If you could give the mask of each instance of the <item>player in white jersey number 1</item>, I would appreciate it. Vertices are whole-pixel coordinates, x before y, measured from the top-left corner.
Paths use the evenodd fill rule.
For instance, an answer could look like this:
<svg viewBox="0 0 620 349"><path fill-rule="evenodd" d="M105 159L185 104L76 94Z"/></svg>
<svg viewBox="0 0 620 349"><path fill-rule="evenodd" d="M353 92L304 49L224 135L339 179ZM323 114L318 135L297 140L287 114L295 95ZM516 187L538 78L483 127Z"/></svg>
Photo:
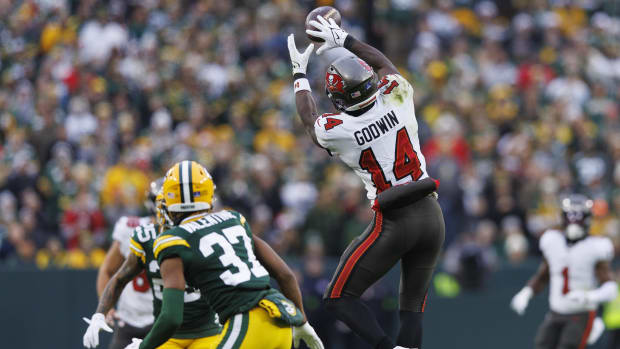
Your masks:
<svg viewBox="0 0 620 349"><path fill-rule="evenodd" d="M563 222L563 231L553 229L545 231L538 242L544 259L538 271L521 291L512 298L511 306L520 316L524 313L531 297L550 283L549 300L550 310L538 331L535 340L535 349L582 349L597 340L605 327L600 319L595 320L596 309L600 303L611 301L616 298L618 291L617 285L613 278L610 263L614 255L614 248L609 238L587 235L591 216L592 201L581 195L572 195L562 200Z"/></svg>
<svg viewBox="0 0 620 349"><path fill-rule="evenodd" d="M325 78L326 93L339 112L319 115L305 74L309 57L313 49L312 44L302 53L297 51L292 33L288 39L289 51L293 66L295 98L298 113L307 131L315 143L333 155L337 155L364 181L368 199L375 200L375 217L369 227L347 247L324 297L325 305L342 321L377 349L408 348L421 348L422 336L422 319L428 287L444 240L445 230L443 215L434 194L437 184L427 175L425 161L420 149L413 99L413 88L388 59L378 50L353 38L335 23L319 16L317 21L309 22L317 29L306 33L325 40L316 54L333 47L345 47L354 54L338 58L328 68ZM400 261L402 266L400 293L400 330L395 342L385 334L371 311L360 299L362 293ZM389 206L380 202L386 196L392 199Z"/></svg>
<svg viewBox="0 0 620 349"><path fill-rule="evenodd" d="M152 292L144 271L137 276L124 288L117 303L116 309L107 319L109 323L114 323L114 334L109 349L122 349L132 342L132 338L143 338L149 331L154 321ZM97 279L97 292L100 297L108 282L121 266L130 252L130 239L135 228L142 225L149 224L154 221L153 216L139 217L122 216L115 224L112 234L113 242L99 271ZM84 337L84 345L88 347L96 347L98 343L98 334L99 328L107 330L101 318L91 319L89 329ZM164 179L160 179L151 183L145 202L147 209L155 215L155 197Z"/></svg>

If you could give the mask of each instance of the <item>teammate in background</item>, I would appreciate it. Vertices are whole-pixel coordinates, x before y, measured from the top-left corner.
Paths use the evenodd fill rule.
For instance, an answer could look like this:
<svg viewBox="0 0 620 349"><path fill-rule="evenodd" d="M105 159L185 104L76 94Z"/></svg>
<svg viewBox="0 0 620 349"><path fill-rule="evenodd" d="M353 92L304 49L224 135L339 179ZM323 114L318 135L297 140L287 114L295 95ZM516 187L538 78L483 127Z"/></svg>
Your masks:
<svg viewBox="0 0 620 349"><path fill-rule="evenodd" d="M84 345L89 348L99 346L98 333L100 329L114 333L109 349L123 349L130 343L133 337L143 338L148 332L154 320L153 311L153 299L145 273L140 273L127 284L121 294L115 310L111 308L105 314L95 314L92 319L83 319L90 325L84 338ZM99 298L112 277L119 269L130 253L129 241L134 229L139 226L152 223L155 215L155 197L163 182L163 178L150 183L145 205L152 215L144 217L135 217L123 216L115 224L112 235L113 242L99 270L96 286ZM115 332L107 324L114 324Z"/></svg>
<svg viewBox="0 0 620 349"><path fill-rule="evenodd" d="M104 314L116 304L123 289L136 275L145 272L151 287L153 302L151 308L156 316L161 312L162 306L163 284L159 270L159 265L153 255L153 244L159 232L170 227L170 221L161 207L163 196L161 192L161 185L162 180L159 184L160 191L156 199L157 217L157 223L142 225L135 228L129 241L129 245L132 253L128 256L118 271L107 284L102 294L94 317L98 314ZM197 290L186 288L184 296L183 322L172 337L158 348L163 349L181 349L186 348L195 349L212 348L217 344L221 327L214 312L205 297ZM90 326L84 337L85 346L88 338L90 342L98 342L98 332L91 331ZM130 338L128 345L132 342Z"/></svg>
<svg viewBox="0 0 620 349"><path fill-rule="evenodd" d="M618 286L613 279L610 263L614 255L614 249L610 240L604 237L588 236L591 215L592 201L582 195L572 195L562 200L563 222L563 230L547 230L541 237L539 243L543 256L543 260L537 272L522 290L513 297L511 304L512 309L520 315L524 313L532 296L543 290L546 285L550 283L549 301L550 311L539 328L535 340L535 349L584 349L589 341L598 305L615 299L618 293ZM590 338L590 342L595 341L601 333ZM598 279L600 287L596 288ZM596 329L602 333L601 328Z"/></svg>
<svg viewBox="0 0 620 349"><path fill-rule="evenodd" d="M424 158L420 150L413 98L413 87L401 75L389 59L376 49L355 39L338 26L331 18L329 23L320 15L317 21L309 21L317 30L306 30L308 34L326 41L317 51L317 55L332 47L345 47L357 56L340 57L330 64L325 77L326 94L339 112L319 115L305 74L309 57L313 49L312 44L302 53L297 51L292 33L288 39L289 51L293 66L295 98L298 113L307 131L317 145L340 157L364 181L368 199L375 200L380 193L414 186L425 180L434 185L428 193L435 190L435 184L428 177ZM324 297L326 306L355 332L377 348L422 348L422 321L427 291L444 241L445 229L442 211L434 195L424 195L422 199L412 196L398 208L375 207L375 219L362 235L355 239L345 251ZM395 344L385 333L372 312L360 299L365 290L400 261L402 266L400 293L400 330Z"/></svg>
<svg viewBox="0 0 620 349"><path fill-rule="evenodd" d="M253 236L246 220L240 213L228 210L212 212L213 205L214 183L205 168L193 161L184 161L175 165L167 172L163 187L166 212L175 226L161 233L154 242L153 255L158 260L163 281L162 308L150 332L143 340L135 339L128 349L155 349L173 335L182 321L184 312L183 293L187 285L200 290L201 294L205 295L224 326L218 348L235 349L289 349L293 340L296 348L302 338L311 349L322 349L323 345L311 326L306 321L302 306L302 297L295 278L286 265L265 243ZM282 282L282 290L291 300L269 286L270 275L261 262Z"/></svg>

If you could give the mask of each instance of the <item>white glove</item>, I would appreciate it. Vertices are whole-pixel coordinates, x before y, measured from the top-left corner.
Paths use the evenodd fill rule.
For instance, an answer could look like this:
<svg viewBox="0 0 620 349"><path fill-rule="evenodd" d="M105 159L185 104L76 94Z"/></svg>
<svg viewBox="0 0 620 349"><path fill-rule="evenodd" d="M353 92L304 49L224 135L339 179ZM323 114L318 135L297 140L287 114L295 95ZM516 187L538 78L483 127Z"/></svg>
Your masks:
<svg viewBox="0 0 620 349"><path fill-rule="evenodd" d="M598 303L593 299L592 294L591 292L587 291L580 290L576 290L574 291L570 291L566 296L567 299L581 306L585 307L596 306Z"/></svg>
<svg viewBox="0 0 620 349"><path fill-rule="evenodd" d="M527 307L529 302L533 295L533 291L531 287L526 286L512 298L510 306L518 315L523 315Z"/></svg>
<svg viewBox="0 0 620 349"><path fill-rule="evenodd" d="M83 345L87 348L93 348L97 347L99 343L99 339L98 335L100 330L102 329L108 332L113 332L112 328L110 328L106 322L104 314L100 313L96 313L89 319L84 317L83 320L89 325L83 337Z"/></svg>
<svg viewBox="0 0 620 349"><path fill-rule="evenodd" d="M306 30L306 33L312 36L325 40L325 42L316 52L318 56L324 51L336 47L343 47L345 40L348 35L348 33L338 26L335 21L331 18L328 21L320 15L317 17L318 21L312 20L308 23L318 30Z"/></svg>
<svg viewBox="0 0 620 349"><path fill-rule="evenodd" d="M293 332L294 348L298 348L300 343L300 339L303 340L310 349L324 349L323 343L314 330L310 324L307 322L300 326L293 327Z"/></svg>
<svg viewBox="0 0 620 349"><path fill-rule="evenodd" d="M592 345L596 343L603 333L605 329L605 325L603 321L600 317L596 317L593 323L591 331L589 336L587 340L587 345Z"/></svg>
<svg viewBox="0 0 620 349"><path fill-rule="evenodd" d="M310 44L302 54L297 50L294 38L294 34L290 34L288 37L288 46L290 57L292 63L293 69L293 74L300 73L305 74L310 54L311 54L314 48L314 44Z"/></svg>
<svg viewBox="0 0 620 349"><path fill-rule="evenodd" d="M139 349L139 347L142 341L142 339L134 338L132 338L132 343L131 343L124 348L125 349Z"/></svg>

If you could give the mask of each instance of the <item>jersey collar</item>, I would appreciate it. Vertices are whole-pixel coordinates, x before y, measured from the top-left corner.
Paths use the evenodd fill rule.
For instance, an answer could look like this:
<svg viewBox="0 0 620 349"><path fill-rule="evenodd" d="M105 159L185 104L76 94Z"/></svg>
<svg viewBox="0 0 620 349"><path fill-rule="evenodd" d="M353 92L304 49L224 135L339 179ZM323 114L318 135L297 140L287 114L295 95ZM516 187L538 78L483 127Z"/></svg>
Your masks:
<svg viewBox="0 0 620 349"><path fill-rule="evenodd" d="M202 213L200 213L187 217L181 221L179 225L195 221L206 216L209 213L204 212Z"/></svg>

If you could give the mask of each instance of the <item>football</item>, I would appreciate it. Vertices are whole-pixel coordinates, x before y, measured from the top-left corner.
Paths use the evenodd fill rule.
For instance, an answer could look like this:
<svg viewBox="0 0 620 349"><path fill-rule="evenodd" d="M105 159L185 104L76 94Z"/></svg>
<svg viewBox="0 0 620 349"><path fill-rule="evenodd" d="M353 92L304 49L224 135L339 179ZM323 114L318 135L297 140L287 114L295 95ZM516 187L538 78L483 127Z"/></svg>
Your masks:
<svg viewBox="0 0 620 349"><path fill-rule="evenodd" d="M333 19L340 27L341 23L341 16L339 12L336 8L329 6L322 6L316 8L310 12L307 16L305 21L305 25L306 29L317 30L315 27L308 23L312 20L317 20L317 16L319 15L323 16L326 20ZM323 42L324 40L320 38L315 37L308 34L309 39L314 42Z"/></svg>

